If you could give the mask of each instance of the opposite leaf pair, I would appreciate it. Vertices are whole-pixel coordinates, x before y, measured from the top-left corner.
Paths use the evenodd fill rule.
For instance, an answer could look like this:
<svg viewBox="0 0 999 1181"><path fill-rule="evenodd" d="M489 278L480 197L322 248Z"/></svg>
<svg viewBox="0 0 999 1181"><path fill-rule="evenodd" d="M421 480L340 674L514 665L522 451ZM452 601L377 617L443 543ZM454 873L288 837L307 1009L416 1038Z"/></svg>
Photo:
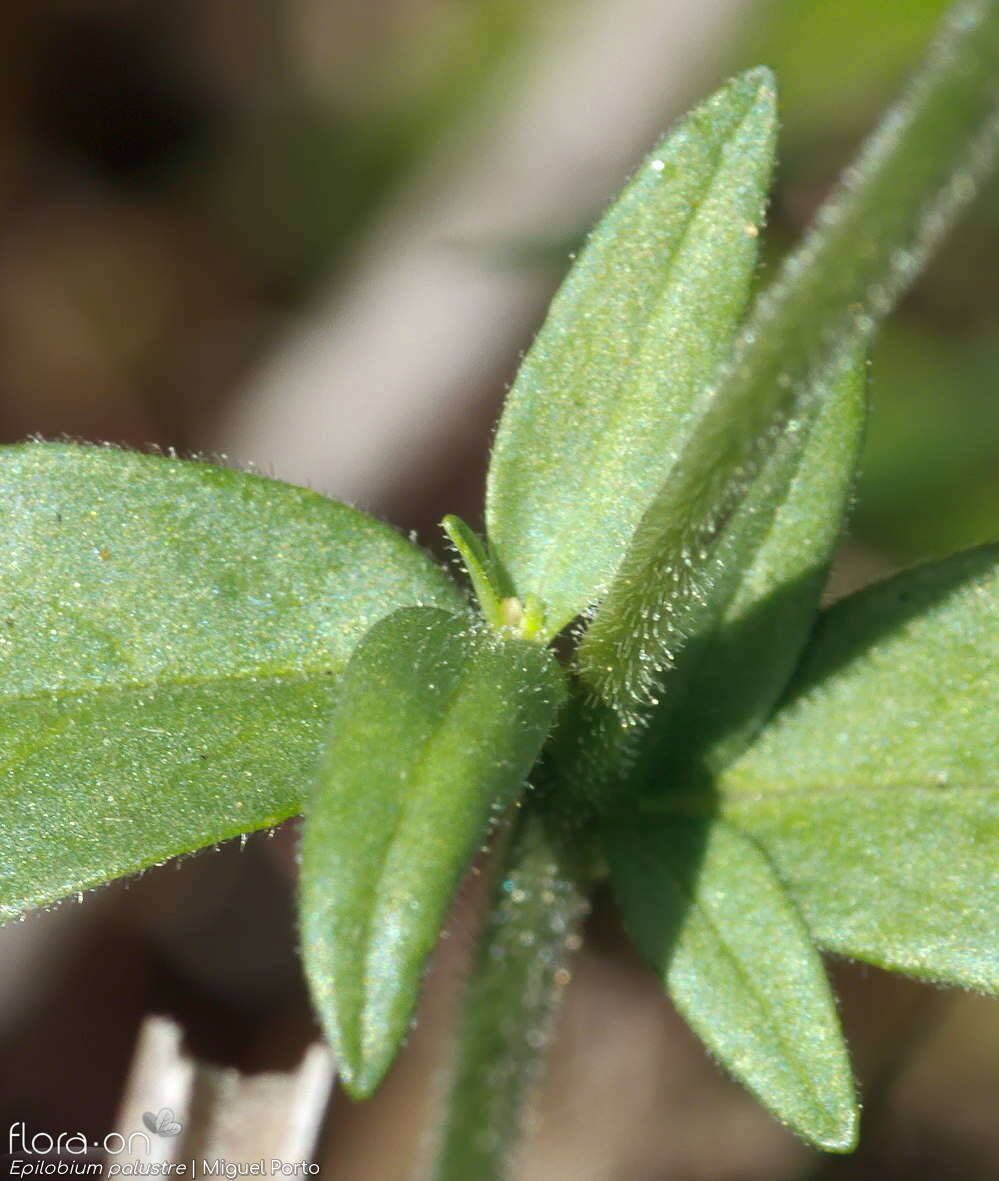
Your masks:
<svg viewBox="0 0 999 1181"><path fill-rule="evenodd" d="M738 79L689 117L650 159L599 227L560 293L509 398L492 457L487 504L488 548L451 523L487 618L502 630L506 603L530 602L530 635L549 639L580 613L595 615L579 646L567 707L542 759L546 816L603 844L628 923L680 1008L719 1057L784 1120L825 1148L848 1149L856 1137L856 1107L845 1047L814 942L902 970L995 987L982 946L995 947L997 931L984 902L991 874L982 828L990 816L970 794L938 801L963 864L968 940L926 941L942 912L914 915L897 903L907 887L925 904L919 863L896 865L894 903L844 916L860 862L868 872L885 853L886 826L836 840L836 822L849 819L850 802L840 795L812 839L827 848L825 890L808 889L802 853L775 816L734 797L734 761L771 715L806 643L852 482L863 422L862 346L904 279L897 254L924 252L952 198L948 170L967 159L968 121L992 125L997 99L993 78L999 21L991 10L985 42L952 78L953 58L941 52L864 158L864 185L854 182L728 350L747 298L773 145L774 93L763 70ZM946 602L981 639L959 664L978 711L995 707L995 686L980 679L994 657L995 554L986 551L911 578L953 584ZM839 744L868 742L873 772L853 785L863 792L884 784L883 737L830 716ZM830 617L874 609L887 639L896 627L892 588ZM353 928L322 923L328 966L344 959ZM386 923L364 955L384 973L395 930ZM927 191L903 192L908 161L919 155ZM877 203L896 190L904 199L884 226ZM782 710L745 759L785 731ZM363 1036L383 1049L389 1026L361 1022ZM897 795L894 813L929 802L917 792ZM982 751L989 740L980 717L968 739ZM960 43L970 26L957 18L945 35ZM333 772L333 800L345 795L345 780ZM512 712L525 691L522 685L502 707ZM829 793L820 771L815 794Z"/></svg>
<svg viewBox="0 0 999 1181"><path fill-rule="evenodd" d="M537 764L541 792L526 796L469 1000L486 997L493 1038L472 1015L456 1078L496 1078L475 1055L523 1054L522 1008L543 1002L524 949L564 941L566 913L579 913L571 847L603 850L628 925L680 1009L724 1064L795 1130L828 1149L850 1148L857 1132L852 1080L818 946L921 976L997 990L995 911L998 550L964 554L848 599L814 621L818 596L847 502L863 421L863 349L876 324L992 159L999 120L999 2L963 0L945 26L937 48L801 251L743 322L774 146L773 83L764 70L736 79L680 124L646 164L590 240L523 367L502 420L489 475L486 546L452 518L448 526L472 576L483 617L420 551L362 514L298 489L204 465L69 445L28 445L0 450L2 598L0 652L5 725L0 729L0 915L7 916L306 809L302 870L303 951L315 998L348 1086L360 1096L377 1086L406 1033L424 965L461 874ZM467 1139L495 1098L480 1085L453 1090L451 1124ZM589 622L566 672L544 645L581 615ZM475 1173L500 1175L506 1117L496 1114ZM444 1143L438 1177L467 1177L469 1154L452 1139Z"/></svg>
<svg viewBox="0 0 999 1181"><path fill-rule="evenodd" d="M771 714L805 645L853 477L863 418L862 347L955 206L954 169L984 168L995 125L999 19L994 5L964 5L954 13L945 40L810 239L731 345L747 297L772 150L774 96L765 71L738 78L686 120L646 164L593 236L557 299L509 397L490 467L486 549L452 527L488 618L502 628L508 595L531 603L531 635L547 640L580 613L596 615L580 642L567 708L543 758L546 811L571 829L590 822L607 855L627 920L678 1004L718 1056L785 1121L826 1148L849 1148L856 1135L856 1106L842 1036L814 942L904 971L995 987L989 964L998 933L986 901L991 875L988 802L966 793L937 801L961 861L967 935L934 942L931 933L954 906L914 914L897 904L907 889L925 905L921 864L893 856L894 905L862 905L852 884L885 855L886 823L846 840L836 832L855 804L842 795L818 804L808 841L781 827L782 802L754 808L731 789L736 759ZM970 747L984 755L995 688L985 675L994 658L994 553L984 552L911 576L915 582L953 583L944 601L980 639L952 668L951 694L972 682ZM893 595L909 593L905 582L831 615L832 622L874 610L887 640L894 631ZM909 806L927 820L920 778L882 814L896 817ZM810 887L802 846L826 849L824 888ZM884 741L829 714L838 745ZM859 790L881 788L891 773L875 755L876 772L853 784ZM785 730L782 710L746 759ZM819 769L815 794L828 797L831 781ZM915 161L922 189L911 189ZM820 709L810 726L828 726Z"/></svg>

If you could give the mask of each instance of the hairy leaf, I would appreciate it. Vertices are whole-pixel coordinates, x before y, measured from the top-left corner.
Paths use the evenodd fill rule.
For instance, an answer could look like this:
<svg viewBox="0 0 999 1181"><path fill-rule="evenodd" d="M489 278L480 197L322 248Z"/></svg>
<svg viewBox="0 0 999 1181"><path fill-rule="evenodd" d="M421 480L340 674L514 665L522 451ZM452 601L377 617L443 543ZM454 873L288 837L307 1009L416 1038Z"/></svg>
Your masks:
<svg viewBox="0 0 999 1181"><path fill-rule="evenodd" d="M726 803L726 814L764 846L795 900L816 940L828 950L919 978L998 994L999 988L999 788L910 788L894 786L885 788L838 788L828 791L810 789L734 798Z"/></svg>
<svg viewBox="0 0 999 1181"><path fill-rule="evenodd" d="M467 620L433 609L408 609L393 614L374 627L356 651L344 675L318 777L309 798L302 850L302 914L303 954L316 1005L337 1055L338 1066L352 1094L370 1095L386 1072L408 1028L426 957L435 944L459 878L497 818L517 793L548 733L564 693L564 681L551 652L541 646L472 627Z"/></svg>
<svg viewBox="0 0 999 1181"><path fill-rule="evenodd" d="M751 748L720 777L723 810L765 845L800 905L817 939L829 949L909 974L999 992L999 843L999 546L991 546L920 567L843 600L824 613L785 702Z"/></svg>
<svg viewBox="0 0 999 1181"><path fill-rule="evenodd" d="M678 1010L719 1060L786 1124L817 1145L830 1151L850 1151L856 1143L858 1115L848 1057L822 963L798 914L760 848L724 821L674 817L668 820L648 818L606 831L605 841L613 882L629 929L643 954L659 972Z"/></svg>
<svg viewBox="0 0 999 1181"><path fill-rule="evenodd" d="M836 193L818 215L815 231L787 262L774 286L759 300L737 342L731 359L703 402L680 455L640 523L612 585L580 648L580 670L594 693L625 716L647 703L659 675L681 638L672 623L690 597L701 592L697 568L753 476L793 421L800 425L814 417L831 379L870 337L992 166L999 143L999 1L961 0L952 8L923 66L897 105L891 109Z"/></svg>
<svg viewBox="0 0 999 1181"><path fill-rule="evenodd" d="M504 626L503 588L496 585L495 572L489 557L481 540L465 522L455 515L449 514L442 520L442 528L463 563L484 618L494 629Z"/></svg>
<svg viewBox="0 0 999 1181"><path fill-rule="evenodd" d="M277 822L297 811L332 705L335 680L360 637L376 620L400 606L421 602L460 609L462 599L441 573L401 536L362 514L303 489L209 465L93 447L31 444L0 448L0 692L4 717L0 726L0 918L8 916L215 841Z"/></svg>
<svg viewBox="0 0 999 1181"><path fill-rule="evenodd" d="M727 349L746 302L756 258L757 235L772 167L776 118L772 75L755 70L734 80L685 118L645 163L597 228L560 291L508 397L492 457L487 496L487 523L491 545L520 597L536 593L545 610L547 635L554 634L604 593L635 528L684 441L697 398Z"/></svg>
<svg viewBox="0 0 999 1181"><path fill-rule="evenodd" d="M726 771L719 782L722 792L763 795L791 790L964 785L975 788L999 785L999 545L964 552L914 569L845 598L821 614L813 637L782 705L750 749Z"/></svg>

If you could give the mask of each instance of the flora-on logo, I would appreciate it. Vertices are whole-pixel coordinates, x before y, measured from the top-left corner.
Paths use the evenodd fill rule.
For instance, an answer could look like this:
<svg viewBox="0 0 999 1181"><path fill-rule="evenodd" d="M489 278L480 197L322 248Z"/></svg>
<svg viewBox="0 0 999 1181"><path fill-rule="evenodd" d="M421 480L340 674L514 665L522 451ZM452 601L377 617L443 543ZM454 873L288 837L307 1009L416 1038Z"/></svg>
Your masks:
<svg viewBox="0 0 999 1181"><path fill-rule="evenodd" d="M174 1111L167 1107L163 1107L155 1115L150 1112L145 1112L142 1117L143 1123L150 1132L163 1137L172 1137L178 1135L182 1130L182 1125L176 1120Z"/></svg>

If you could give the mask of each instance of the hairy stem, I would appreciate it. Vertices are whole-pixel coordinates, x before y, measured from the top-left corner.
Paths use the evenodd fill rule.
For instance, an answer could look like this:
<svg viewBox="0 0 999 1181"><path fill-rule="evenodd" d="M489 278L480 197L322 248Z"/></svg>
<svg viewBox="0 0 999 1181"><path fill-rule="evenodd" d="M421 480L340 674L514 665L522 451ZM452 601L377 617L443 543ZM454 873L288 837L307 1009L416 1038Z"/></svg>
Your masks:
<svg viewBox="0 0 999 1181"><path fill-rule="evenodd" d="M549 1044L555 1010L569 977L565 962L579 943L579 929L588 907L573 875L567 872L537 817L524 817L508 848L505 871L499 877L471 979L468 985L458 1031L455 1064L446 1095L441 1130L430 1175L433 1181L501 1181L511 1175L516 1149L523 1133L529 1095L539 1076L543 1054Z"/></svg>

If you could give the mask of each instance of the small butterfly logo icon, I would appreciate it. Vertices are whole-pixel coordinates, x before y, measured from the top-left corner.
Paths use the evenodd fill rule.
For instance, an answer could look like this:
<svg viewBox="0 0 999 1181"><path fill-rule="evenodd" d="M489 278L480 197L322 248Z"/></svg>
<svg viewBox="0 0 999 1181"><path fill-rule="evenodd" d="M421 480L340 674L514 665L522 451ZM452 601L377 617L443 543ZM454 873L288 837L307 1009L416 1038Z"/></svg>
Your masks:
<svg viewBox="0 0 999 1181"><path fill-rule="evenodd" d="M143 1123L150 1132L163 1137L172 1137L178 1135L182 1130L182 1125L176 1120L174 1111L168 1107L163 1107L155 1115L150 1112L145 1112L142 1117Z"/></svg>

